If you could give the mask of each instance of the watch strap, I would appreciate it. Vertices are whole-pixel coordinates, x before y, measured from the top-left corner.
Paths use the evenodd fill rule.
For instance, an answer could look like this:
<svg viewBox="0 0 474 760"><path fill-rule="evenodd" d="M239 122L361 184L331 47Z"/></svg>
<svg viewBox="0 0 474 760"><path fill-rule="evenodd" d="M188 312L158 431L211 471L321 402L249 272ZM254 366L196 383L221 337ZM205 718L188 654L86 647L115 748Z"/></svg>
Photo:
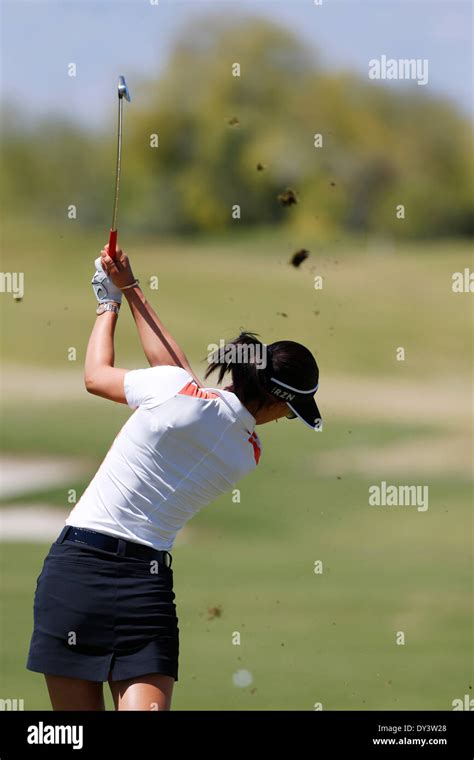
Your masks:
<svg viewBox="0 0 474 760"><path fill-rule="evenodd" d="M118 315L120 310L120 304L112 302L106 302L98 305L96 310L96 314L99 315L107 311L113 312Z"/></svg>

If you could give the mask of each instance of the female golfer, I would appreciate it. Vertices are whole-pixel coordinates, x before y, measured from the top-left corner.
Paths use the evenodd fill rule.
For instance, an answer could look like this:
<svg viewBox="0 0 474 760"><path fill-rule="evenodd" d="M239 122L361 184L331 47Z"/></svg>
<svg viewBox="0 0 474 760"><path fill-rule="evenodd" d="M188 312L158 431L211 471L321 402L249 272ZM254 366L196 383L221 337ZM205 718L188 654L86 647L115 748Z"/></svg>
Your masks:
<svg viewBox="0 0 474 760"><path fill-rule="evenodd" d="M89 392L136 409L115 439L99 469L72 512L56 541L52 544L37 582L34 607L34 626L27 667L45 675L53 710L104 710L103 682L108 680L116 710L170 710L173 686L178 677L179 631L173 590L172 549L176 534L191 517L253 469L260 460L261 445L254 427L283 417L298 417L314 430L322 427L319 412L313 397L318 387L318 366L309 349L293 341L278 341L266 347L251 333L244 333L213 354L204 377L218 370L219 385L228 372L231 382L225 389L203 388L183 353L145 299L126 256L119 250L114 262L105 247L92 282L99 304L85 359L85 385ZM129 371L114 367L114 334L123 292L129 304L150 368Z"/></svg>

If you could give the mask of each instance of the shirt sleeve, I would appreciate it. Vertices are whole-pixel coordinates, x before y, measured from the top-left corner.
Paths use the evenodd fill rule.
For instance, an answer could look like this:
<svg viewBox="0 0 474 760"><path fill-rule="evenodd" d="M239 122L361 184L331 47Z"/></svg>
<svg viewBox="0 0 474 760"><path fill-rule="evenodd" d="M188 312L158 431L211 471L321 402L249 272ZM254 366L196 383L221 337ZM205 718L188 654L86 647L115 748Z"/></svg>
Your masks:
<svg viewBox="0 0 474 760"><path fill-rule="evenodd" d="M145 369L127 371L124 378L124 391L128 405L133 409L140 407L151 408L167 400L180 391L192 378L186 370L175 366L158 366Z"/></svg>

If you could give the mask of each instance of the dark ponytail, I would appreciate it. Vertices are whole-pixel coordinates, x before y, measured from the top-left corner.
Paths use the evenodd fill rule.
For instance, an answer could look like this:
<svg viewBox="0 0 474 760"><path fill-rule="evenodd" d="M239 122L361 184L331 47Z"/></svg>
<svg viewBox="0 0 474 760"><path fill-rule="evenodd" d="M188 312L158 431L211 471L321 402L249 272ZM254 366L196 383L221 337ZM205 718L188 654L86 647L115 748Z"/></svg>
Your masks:
<svg viewBox="0 0 474 760"><path fill-rule="evenodd" d="M266 369L267 355L267 346L260 341L255 333L249 332L241 332L239 336L219 347L208 359L209 365L205 374L206 380L213 372L218 371L218 383L221 383L226 374L230 373L232 380L232 390L243 404L257 403L257 410L267 404L274 403L275 399L268 391L268 382Z"/></svg>

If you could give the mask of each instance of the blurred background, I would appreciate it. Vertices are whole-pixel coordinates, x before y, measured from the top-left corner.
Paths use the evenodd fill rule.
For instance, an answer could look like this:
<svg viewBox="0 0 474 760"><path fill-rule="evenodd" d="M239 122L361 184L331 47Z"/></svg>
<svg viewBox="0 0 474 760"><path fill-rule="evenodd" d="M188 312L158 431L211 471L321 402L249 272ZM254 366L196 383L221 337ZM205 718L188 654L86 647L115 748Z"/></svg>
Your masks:
<svg viewBox="0 0 474 760"><path fill-rule="evenodd" d="M452 274L472 271L472 10L469 2L257 2L11 2L2 1L1 117L2 273L24 274L24 292L17 298L2 275L2 444L0 501L1 615L0 699L24 699L25 709L50 709L42 676L25 670L35 584L48 548L130 412L85 393L81 370L95 309L90 283L94 259L109 236L115 166L117 77L124 73L133 97L125 112L119 236L145 292L202 377L209 344L233 337L242 329L256 330L266 343L280 338L302 341L314 350L321 372L318 401L325 430L315 436L301 424L285 421L258 429L264 448L259 468L240 485L240 504L227 494L205 510L181 533L173 551L181 644L180 677L174 696L175 709L313 709L316 703L329 710L448 709L472 689L472 292L452 292ZM368 61L380 57L428 59L429 83L369 80ZM368 488L381 483L429 486L429 508L368 506ZM116 366L146 366L130 317L123 311L118 328ZM297 269L288 262L303 248L310 254ZM278 195L292 189L297 203L283 206ZM240 77L232 76L232 64L240 63ZM241 634L241 646L231 643L235 631ZM395 644L401 630L406 644ZM237 203L241 219L231 217Z"/></svg>

